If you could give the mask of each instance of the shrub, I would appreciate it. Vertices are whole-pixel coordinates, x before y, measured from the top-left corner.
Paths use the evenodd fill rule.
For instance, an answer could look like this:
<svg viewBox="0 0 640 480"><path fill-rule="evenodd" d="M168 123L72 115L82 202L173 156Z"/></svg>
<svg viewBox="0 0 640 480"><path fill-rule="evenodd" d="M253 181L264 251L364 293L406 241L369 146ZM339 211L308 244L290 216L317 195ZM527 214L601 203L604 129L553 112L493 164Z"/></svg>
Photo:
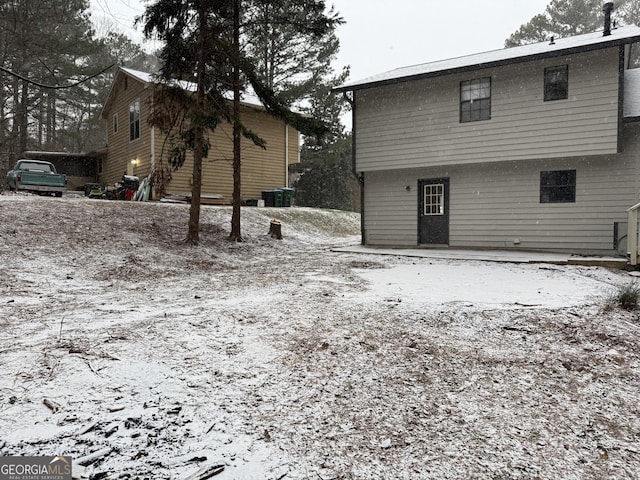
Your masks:
<svg viewBox="0 0 640 480"><path fill-rule="evenodd" d="M634 310L637 308L640 301L640 287L637 283L633 282L616 288L618 289L613 293L612 303L626 310Z"/></svg>

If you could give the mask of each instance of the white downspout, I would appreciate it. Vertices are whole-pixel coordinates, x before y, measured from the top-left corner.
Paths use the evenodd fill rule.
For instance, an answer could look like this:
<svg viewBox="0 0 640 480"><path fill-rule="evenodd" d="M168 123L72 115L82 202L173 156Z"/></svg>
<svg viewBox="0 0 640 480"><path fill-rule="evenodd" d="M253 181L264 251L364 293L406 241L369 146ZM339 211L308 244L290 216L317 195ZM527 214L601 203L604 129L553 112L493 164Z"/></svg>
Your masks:
<svg viewBox="0 0 640 480"><path fill-rule="evenodd" d="M285 187L288 188L289 186L288 168L289 166L289 133L288 124L285 123Z"/></svg>
<svg viewBox="0 0 640 480"><path fill-rule="evenodd" d="M634 266L638 264L638 257L639 253L638 244L638 209L640 209L640 203L639 203L627 209L628 218L627 247L631 266Z"/></svg>
<svg viewBox="0 0 640 480"><path fill-rule="evenodd" d="M150 129L150 136L151 134L150 143L150 167L149 172L147 178L148 192L146 197L152 199L154 198L154 193L151 187L151 180L154 173L156 164L155 151L155 126L152 125ZM150 115L154 112L155 107L154 102L154 91L152 90L150 95L151 99Z"/></svg>
<svg viewBox="0 0 640 480"><path fill-rule="evenodd" d="M153 171L155 167L155 127L151 125L150 132L151 137L150 141L150 145L151 151L150 159L151 161L149 174L151 174Z"/></svg>

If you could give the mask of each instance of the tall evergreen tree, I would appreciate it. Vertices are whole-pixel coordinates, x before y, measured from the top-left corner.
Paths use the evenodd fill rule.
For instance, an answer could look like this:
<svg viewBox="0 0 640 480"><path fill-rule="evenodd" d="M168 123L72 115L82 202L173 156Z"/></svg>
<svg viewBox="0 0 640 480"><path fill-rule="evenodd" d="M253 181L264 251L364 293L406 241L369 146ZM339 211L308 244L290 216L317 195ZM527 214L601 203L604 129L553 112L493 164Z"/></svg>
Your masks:
<svg viewBox="0 0 640 480"><path fill-rule="evenodd" d="M294 185L296 190L296 205L320 208L325 208L354 211L359 211L360 203L360 190L358 182L353 172L352 161L352 139L351 134L336 137L330 142L312 146L306 145L302 147L300 164L294 166L293 169L298 177Z"/></svg>
<svg viewBox="0 0 640 480"><path fill-rule="evenodd" d="M76 130L78 123L92 115L97 108L95 101L87 107L83 101L74 102L72 89L43 88L35 83L54 86L72 82L92 73L90 59L97 50L98 45L94 40L88 10L88 0L16 0L0 4L0 60L3 68L1 97L3 107L0 130L0 143L14 153L30 148L63 148L69 144L62 133Z"/></svg>
<svg viewBox="0 0 640 480"><path fill-rule="evenodd" d="M70 102L77 105L78 111L86 111L84 115L74 115L77 119L77 130L69 132L69 140L76 144L74 151L88 151L103 148L105 144L105 133L103 121L99 113L105 102L114 80L118 68L112 68L103 74L96 77L80 87L69 93ZM156 71L158 67L158 58L153 54L147 52L125 35L117 32L108 32L105 36L96 40L99 50L88 59L91 71L99 71L109 65L120 65L148 72Z"/></svg>
<svg viewBox="0 0 640 480"><path fill-rule="evenodd" d="M290 170L298 174L298 179L295 183L297 204L309 206L352 209L356 204L352 202L354 181L350 163L350 141L345 141L344 127L341 122L341 116L348 107L343 98L334 94L331 89L343 83L349 75L348 66L336 74L333 67L339 48L339 42L334 28L324 29L310 20L318 6L310 2L298 5L298 9L292 9L285 3L276 4L256 1L251 3L252 18L248 23L253 33L247 47L247 52L254 61L259 75L267 85L271 85L285 103L297 105L300 110L312 118L324 121L329 126L329 134L321 137L308 136L304 138L300 165L291 165ZM342 21L336 12L331 9L327 17L338 26ZM309 29L300 29L299 25L311 25Z"/></svg>
<svg viewBox="0 0 640 480"><path fill-rule="evenodd" d="M320 81L333 74L332 60L334 60L339 48L339 42L334 28L344 22L332 8L324 15L325 5L324 1L279 1L251 0L246 2L245 38L246 42L244 49L247 56L253 61L257 73L265 85L272 89L285 104L294 105L310 97L312 91Z"/></svg>
<svg viewBox="0 0 640 480"><path fill-rule="evenodd" d="M345 134L341 119L342 115L350 107L344 98L333 93L332 89L344 83L349 72L347 67L342 73L317 84L313 89L308 102L303 111L314 118L324 118L330 127L330 134L320 138L306 137L300 156L300 164L291 166L290 169L296 178L293 185L296 191L296 205L320 208L329 208L358 211L360 206L359 183L353 171L352 160L352 134Z"/></svg>
<svg viewBox="0 0 640 480"><path fill-rule="evenodd" d="M166 128L181 125L180 133L173 137L180 139L173 150L172 163L177 167L183 163L187 151L193 151L194 158L192 204L187 242L197 243L199 239L198 230L202 156L206 156L208 145L201 142L201 134L208 130L215 130L220 121L227 121L234 126L234 206L230 239L241 242L240 219L240 133L263 147L265 142L243 126L238 109L239 93L250 90L258 96L268 112L292 125L305 134L318 136L326 132L328 128L323 123L291 111L288 104L264 81L253 59L245 54L245 47L252 37L250 9L244 9L252 2L237 0L192 0L181 2L161 0L147 7L144 19L146 36L157 35L166 43L160 54L162 62L161 75L168 87L177 79L188 79L196 72L197 102L187 95L182 98L182 104L187 115L187 121L169 121L169 116L156 109L154 122ZM303 31L315 30L321 35L324 29L334 28L337 20L324 16L324 1L282 0L260 0L264 4L296 6L313 5L316 17L308 17L313 21L297 26ZM231 104L225 97L225 91L234 91L234 100ZM174 89L166 88L176 99L179 95ZM280 16L276 21L285 22Z"/></svg>
<svg viewBox="0 0 640 480"><path fill-rule="evenodd" d="M596 31L603 27L603 0L551 0L544 13L536 15L528 22L524 24L505 41L505 46L510 47L545 41L552 36L558 38L571 36ZM624 24L640 24L640 0L621 0L615 3L613 18L616 22Z"/></svg>
<svg viewBox="0 0 640 480"><path fill-rule="evenodd" d="M193 152L192 189L189 224L186 242L194 244L199 242L200 201L202 178L202 159L207 156L209 146L205 138L205 133L216 129L223 116L231 117L223 92L228 88L229 64L226 49L230 38L229 21L230 1L194 0L179 2L171 0L160 0L148 7L143 18L145 35L149 38L155 34L165 43L160 52L161 67L160 76L165 88L159 91L151 121L172 138L169 161L174 168L180 168L185 163L187 150ZM189 81L195 77L195 96L188 91L175 85L176 80Z"/></svg>

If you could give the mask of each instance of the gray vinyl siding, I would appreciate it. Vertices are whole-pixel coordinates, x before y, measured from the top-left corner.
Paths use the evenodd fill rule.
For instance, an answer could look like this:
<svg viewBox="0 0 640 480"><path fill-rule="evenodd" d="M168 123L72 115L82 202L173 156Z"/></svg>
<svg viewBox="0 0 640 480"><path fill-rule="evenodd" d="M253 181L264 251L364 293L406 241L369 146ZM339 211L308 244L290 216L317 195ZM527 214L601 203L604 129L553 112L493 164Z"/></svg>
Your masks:
<svg viewBox="0 0 640 480"><path fill-rule="evenodd" d="M450 181L450 247L510 248L583 252L613 252L613 224L619 221L625 229L627 218L626 209L639 201L640 124L633 124L625 127L624 137L627 141L623 153L615 155L486 163L462 166L448 166L365 173L365 244L386 246L416 246L418 242L418 180L423 179L448 177ZM576 169L576 203L540 203L540 172L546 170L561 170Z"/></svg>
<svg viewBox="0 0 640 480"><path fill-rule="evenodd" d="M357 170L363 172L442 165L571 157L617 153L618 144L618 48L604 50L465 73L438 77L356 91L356 108ZM465 123L459 122L460 94L459 89L460 81L491 76L492 86L491 120ZM544 67L569 64L569 99L543 102Z"/></svg>

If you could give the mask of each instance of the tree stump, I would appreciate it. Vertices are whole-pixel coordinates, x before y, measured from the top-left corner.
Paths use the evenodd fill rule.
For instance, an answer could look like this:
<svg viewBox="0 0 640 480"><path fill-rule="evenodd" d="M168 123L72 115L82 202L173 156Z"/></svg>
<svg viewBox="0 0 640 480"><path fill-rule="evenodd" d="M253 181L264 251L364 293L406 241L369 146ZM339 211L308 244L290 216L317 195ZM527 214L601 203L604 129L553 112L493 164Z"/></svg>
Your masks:
<svg viewBox="0 0 640 480"><path fill-rule="evenodd" d="M277 220L271 220L270 224L269 233L270 234L272 238L282 239L281 228L281 223Z"/></svg>

